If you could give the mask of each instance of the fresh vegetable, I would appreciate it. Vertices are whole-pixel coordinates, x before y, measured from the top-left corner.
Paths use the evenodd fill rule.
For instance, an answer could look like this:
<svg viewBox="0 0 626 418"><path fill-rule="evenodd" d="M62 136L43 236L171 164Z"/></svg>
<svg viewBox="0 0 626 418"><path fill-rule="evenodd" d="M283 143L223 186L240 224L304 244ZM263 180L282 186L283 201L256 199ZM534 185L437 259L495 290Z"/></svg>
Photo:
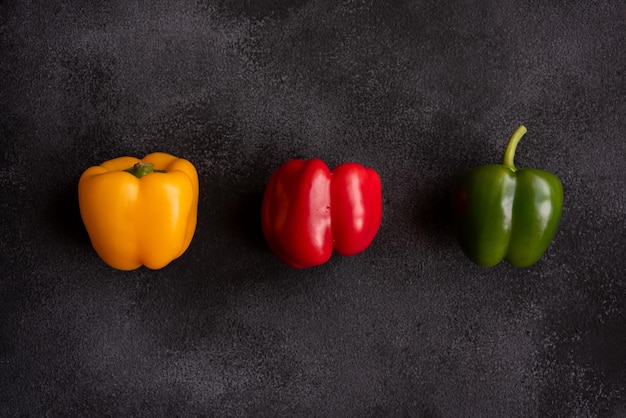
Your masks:
<svg viewBox="0 0 626 418"><path fill-rule="evenodd" d="M262 206L262 228L269 246L278 257L287 264L295 268L305 268L319 265L328 261L333 251L346 256L358 254L368 247L378 231L382 217L382 189L379 176L374 170L355 163L346 163L338 166L331 171L324 162L318 159L303 160L295 159L286 162L273 173L265 190Z"/></svg>
<svg viewBox="0 0 626 418"><path fill-rule="evenodd" d="M151 153L140 160L129 156L117 158L87 169L80 178L78 188L80 212L94 249L107 264L119 270L132 270L144 265L151 269L160 269L183 254L189 246L196 228L198 197L198 176L195 168L189 161L164 153Z"/></svg>
<svg viewBox="0 0 626 418"><path fill-rule="evenodd" d="M534 168L516 168L514 164L514 154L519 141L526 132L526 128L522 125L511 136L506 149L502 165L487 165L470 170L459 177L452 189L451 203L454 227L462 250L476 264L486 267L494 266L504 259L512 265L520 267L530 266L539 260L548 248L558 228L563 204L563 190L561 182L554 174Z"/></svg>

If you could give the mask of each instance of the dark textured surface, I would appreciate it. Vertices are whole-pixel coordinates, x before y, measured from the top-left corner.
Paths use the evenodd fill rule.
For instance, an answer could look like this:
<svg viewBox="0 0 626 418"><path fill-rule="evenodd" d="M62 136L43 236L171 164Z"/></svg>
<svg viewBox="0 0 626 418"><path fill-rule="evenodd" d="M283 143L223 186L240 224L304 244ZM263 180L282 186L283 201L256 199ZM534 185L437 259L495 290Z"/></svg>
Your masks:
<svg viewBox="0 0 626 418"><path fill-rule="evenodd" d="M622 1L488 1L132 1L92 2L7 0L0 2L0 221L0 416L397 416L430 417L626 416L626 197L626 83L626 9ZM84 168L121 155L142 156L151 151L164 151L190 159L199 170L201 186L198 229L188 252L161 271L116 272L103 264L92 249L77 210L77 181ZM384 184L384 217L380 232L367 252L300 272L283 265L267 250L259 225L260 197L271 172L288 158L321 157L331 166L352 160L377 169ZM508 136L522 122L530 129L516 153L517 166L534 166L557 174L564 184L565 204L561 227L545 256L533 268L517 269L504 264L485 270L470 264L455 243L443 205L445 189L457 171L501 160Z"/></svg>

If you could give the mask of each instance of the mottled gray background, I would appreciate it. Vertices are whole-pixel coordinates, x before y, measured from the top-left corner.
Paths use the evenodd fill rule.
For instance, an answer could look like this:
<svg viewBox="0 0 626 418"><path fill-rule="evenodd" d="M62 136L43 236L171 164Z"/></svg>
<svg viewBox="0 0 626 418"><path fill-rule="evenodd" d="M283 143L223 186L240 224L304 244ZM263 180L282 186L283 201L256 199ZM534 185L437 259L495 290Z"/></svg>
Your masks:
<svg viewBox="0 0 626 418"><path fill-rule="evenodd" d="M626 197L626 99L626 5L617 1L468 0L184 1L0 1L0 314L0 416L201 416L620 417L626 416ZM198 168L201 186L198 230L187 253L160 271L117 272L103 264L91 247L77 208L77 180L84 169L120 155L142 156L151 151L165 151L191 160ZM384 184L384 215L381 230L368 250L355 257L337 257L317 268L297 271L282 264L267 248L259 227L260 199L271 172L289 158L322 158L331 166L352 160L377 169ZM516 163L555 172L564 183L565 203L561 227L545 256L532 268L516 269L504 263L490 269L477 268L463 256L450 230L444 197L453 175L469 167L500 162L509 135L522 122L530 130L518 148Z"/></svg>

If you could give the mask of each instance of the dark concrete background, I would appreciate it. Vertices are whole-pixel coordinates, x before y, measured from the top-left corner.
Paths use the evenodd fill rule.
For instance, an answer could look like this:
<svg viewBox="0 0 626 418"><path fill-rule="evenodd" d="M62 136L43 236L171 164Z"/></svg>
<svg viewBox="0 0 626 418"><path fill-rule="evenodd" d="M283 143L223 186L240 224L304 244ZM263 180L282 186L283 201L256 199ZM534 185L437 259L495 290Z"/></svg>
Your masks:
<svg viewBox="0 0 626 418"><path fill-rule="evenodd" d="M319 1L23 1L0 1L0 222L0 416L203 416L626 417L626 197L626 124L626 5L611 1L385 1L363 0ZM102 263L91 247L77 210L77 180L84 169L120 155L140 156L162 150L191 160L199 171L201 187L198 230L187 253L160 271L117 272ZM271 172L289 158L322 158L331 166L352 160L377 169L385 190L382 228L368 251L353 257L337 257L317 268L297 271L282 264L266 247L259 226L260 198ZM469 167L500 162L509 135L522 122L530 130L518 148L515 163L554 172L564 183L565 203L561 226L547 254L533 267L519 270L504 263L490 269L477 268L464 257L451 234L443 197L453 175Z"/></svg>

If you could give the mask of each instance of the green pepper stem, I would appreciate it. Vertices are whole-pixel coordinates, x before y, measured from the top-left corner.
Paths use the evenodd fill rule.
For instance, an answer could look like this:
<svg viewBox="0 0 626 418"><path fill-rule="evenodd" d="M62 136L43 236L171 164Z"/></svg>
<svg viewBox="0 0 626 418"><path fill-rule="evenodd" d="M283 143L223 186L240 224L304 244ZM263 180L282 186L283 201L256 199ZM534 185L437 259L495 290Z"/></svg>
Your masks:
<svg viewBox="0 0 626 418"><path fill-rule="evenodd" d="M123 171L129 172L135 176L135 177L140 178L148 174L155 172L165 172L162 170L154 170L154 164L138 162L131 167Z"/></svg>
<svg viewBox="0 0 626 418"><path fill-rule="evenodd" d="M526 127L524 125L520 125L513 133L510 138L505 151L503 162L503 164L509 168L513 171L516 171L517 169L514 164L514 157L517 145L521 139L527 131Z"/></svg>

